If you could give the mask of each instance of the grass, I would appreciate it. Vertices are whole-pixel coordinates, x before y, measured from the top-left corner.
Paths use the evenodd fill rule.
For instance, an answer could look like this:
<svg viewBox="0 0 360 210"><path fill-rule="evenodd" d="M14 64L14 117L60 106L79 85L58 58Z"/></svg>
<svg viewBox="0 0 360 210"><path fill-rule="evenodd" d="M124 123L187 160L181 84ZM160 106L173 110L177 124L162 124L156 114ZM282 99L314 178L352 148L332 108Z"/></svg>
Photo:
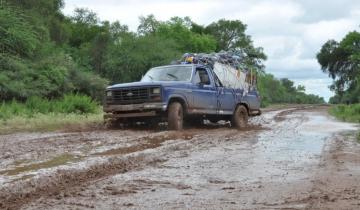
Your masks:
<svg viewBox="0 0 360 210"><path fill-rule="evenodd" d="M102 124L103 118L103 114L101 110L101 106L89 97L80 95L65 95L63 98L55 100L49 100L36 97L29 98L26 102L20 103L22 102L13 101L0 104L0 134L5 134L17 132L22 132L26 131L30 132L37 131L72 130L80 130Z"/></svg>
<svg viewBox="0 0 360 210"><path fill-rule="evenodd" d="M338 119L343 121L356 123L360 123L360 104L354 104L350 105L337 105L330 108L329 113L334 116ZM356 139L359 144L360 142L360 130L354 135L356 135Z"/></svg>
<svg viewBox="0 0 360 210"><path fill-rule="evenodd" d="M69 114L94 114L98 112L98 108L99 106L97 102L93 101L90 97L82 95L72 95L66 95L62 98L54 100L50 100L37 97L30 97L27 101L23 102L19 102L14 100L12 101L0 104L0 120L5 120L10 119L17 116L30 117L39 113L44 114L56 113Z"/></svg>
<svg viewBox="0 0 360 210"><path fill-rule="evenodd" d="M82 114L58 114L54 113L44 114L35 114L31 117L17 116L7 120L0 120L0 134L7 134L17 132L26 132L45 131L66 130L68 131L83 130L90 127L94 127L100 125L103 121L103 116L100 112L96 114L80 115Z"/></svg>
<svg viewBox="0 0 360 210"><path fill-rule="evenodd" d="M329 111L330 113L330 114L343 121L356 123L360 123L360 104L354 104L350 105L338 105L331 107Z"/></svg>

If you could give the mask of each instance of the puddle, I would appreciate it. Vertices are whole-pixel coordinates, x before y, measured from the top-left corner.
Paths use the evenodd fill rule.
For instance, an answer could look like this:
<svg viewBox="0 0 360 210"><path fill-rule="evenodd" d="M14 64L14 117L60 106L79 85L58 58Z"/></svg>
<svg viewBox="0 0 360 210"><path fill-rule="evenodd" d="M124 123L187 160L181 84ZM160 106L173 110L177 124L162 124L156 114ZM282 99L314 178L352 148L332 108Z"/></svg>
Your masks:
<svg viewBox="0 0 360 210"><path fill-rule="evenodd" d="M176 133L174 134L166 135L162 136L144 137L139 140L142 143L132 146L128 147L124 147L107 150L102 152L94 153L93 156L104 156L119 155L123 155L128 154L139 151L156 148L161 146L163 142L170 140L181 139L185 140L189 140L193 138L193 135L189 134Z"/></svg>
<svg viewBox="0 0 360 210"><path fill-rule="evenodd" d="M70 162L75 162L80 160L80 158L70 154L66 153L44 162L36 163L25 165L17 165L15 168L7 170L0 171L0 175L4 175L11 176L17 175L21 173L43 169L51 168L54 167L64 165Z"/></svg>
<svg viewBox="0 0 360 210"><path fill-rule="evenodd" d="M304 171L297 169L306 168L310 165L316 164L322 152L327 140L336 132L355 129L352 124L339 122L333 120L328 116L320 114L315 114L311 112L301 111L302 112L286 113L283 117L283 121L278 120L276 126L270 131L261 133L258 137L259 144L254 151L258 155L254 156L253 164L262 170L258 171L259 175L263 171L263 176L277 176L281 177L286 174L289 179L299 179L304 178L309 175ZM250 169L248 170L252 171L255 169Z"/></svg>
<svg viewBox="0 0 360 210"><path fill-rule="evenodd" d="M325 116L316 114L313 114L311 118L312 120L308 122L303 125L303 130L309 133L311 132L314 133L327 133L325 134L331 133L335 133L337 132L346 130L353 131L357 130L357 128L358 124L354 123L346 123L333 120L328 120L330 119Z"/></svg>

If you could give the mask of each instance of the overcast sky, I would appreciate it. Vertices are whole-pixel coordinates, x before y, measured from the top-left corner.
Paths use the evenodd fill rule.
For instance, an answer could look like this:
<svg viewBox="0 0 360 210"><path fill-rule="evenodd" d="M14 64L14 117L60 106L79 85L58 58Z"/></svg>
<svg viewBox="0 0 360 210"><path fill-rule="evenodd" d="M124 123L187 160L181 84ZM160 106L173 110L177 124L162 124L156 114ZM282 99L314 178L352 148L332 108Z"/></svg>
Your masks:
<svg viewBox="0 0 360 210"><path fill-rule="evenodd" d="M222 18L229 19L239 19L248 26L246 33L251 35L255 45L263 47L268 57L266 63L266 71L280 78L286 77L292 80L297 84L305 85L307 93L312 93L322 96L327 100L333 93L329 91L328 87L332 82L326 74L322 73L315 57L324 42L330 39L340 40L350 31L359 29L360 19L360 0L354 0L229 0L154 0L150 1L144 0L135 1L117 0L65 0L65 7L62 11L67 15L71 15L76 7L86 7L97 13L101 20L113 21L118 20L123 24L129 25L130 30L135 31L139 22L137 17L152 14L159 20L167 20L171 17L176 16L184 17L189 16L195 23L207 25Z"/></svg>

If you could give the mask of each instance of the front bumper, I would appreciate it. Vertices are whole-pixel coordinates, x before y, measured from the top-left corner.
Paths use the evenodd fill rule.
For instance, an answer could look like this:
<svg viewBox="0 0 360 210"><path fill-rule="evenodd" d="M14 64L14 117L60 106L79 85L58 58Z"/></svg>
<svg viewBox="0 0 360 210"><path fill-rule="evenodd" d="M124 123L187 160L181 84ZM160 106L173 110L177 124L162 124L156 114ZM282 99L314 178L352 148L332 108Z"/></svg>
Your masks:
<svg viewBox="0 0 360 210"><path fill-rule="evenodd" d="M105 119L110 119L129 118L150 117L158 116L161 112L165 112L167 108L167 105L163 103L159 102L155 103L145 103L141 104L119 105L112 105L108 104L104 105L103 109L105 113L104 116Z"/></svg>
<svg viewBox="0 0 360 210"><path fill-rule="evenodd" d="M136 111L140 112L147 111L166 111L167 107L167 105L163 103L159 102L155 102L157 103L147 103L137 104L119 105L105 104L103 108L104 112L113 112L111 113L117 112L121 113L122 112L132 112Z"/></svg>

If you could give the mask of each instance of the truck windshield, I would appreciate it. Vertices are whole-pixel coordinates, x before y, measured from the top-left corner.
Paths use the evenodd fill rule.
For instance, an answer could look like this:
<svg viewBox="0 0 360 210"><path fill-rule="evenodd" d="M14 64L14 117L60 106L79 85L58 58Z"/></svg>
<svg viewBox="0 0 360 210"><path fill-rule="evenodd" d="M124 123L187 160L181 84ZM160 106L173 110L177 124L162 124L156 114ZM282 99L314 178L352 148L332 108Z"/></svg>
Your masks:
<svg viewBox="0 0 360 210"><path fill-rule="evenodd" d="M168 66L164 67L156 67L149 70L144 76L141 81L145 82L158 81L190 81L192 72L192 66Z"/></svg>

